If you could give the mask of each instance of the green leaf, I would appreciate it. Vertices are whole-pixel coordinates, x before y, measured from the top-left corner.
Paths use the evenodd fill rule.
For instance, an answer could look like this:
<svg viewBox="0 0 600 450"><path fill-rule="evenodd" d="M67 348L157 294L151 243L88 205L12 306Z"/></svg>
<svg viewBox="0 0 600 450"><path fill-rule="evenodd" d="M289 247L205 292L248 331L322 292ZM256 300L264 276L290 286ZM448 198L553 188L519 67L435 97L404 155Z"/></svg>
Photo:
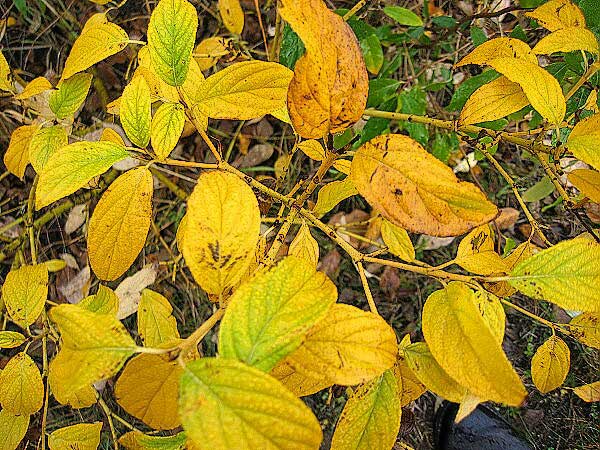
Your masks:
<svg viewBox="0 0 600 450"><path fill-rule="evenodd" d="M304 44L299 37L287 23L284 26L279 56L279 62L290 69L294 69L297 60L304 54L305 50Z"/></svg>
<svg viewBox="0 0 600 450"><path fill-rule="evenodd" d="M126 134L133 144L141 148L145 148L148 144L150 139L151 115L151 94L150 89L143 76L135 76L125 88L122 96L120 100L119 111L120 119Z"/></svg>
<svg viewBox="0 0 600 450"><path fill-rule="evenodd" d="M499 77L499 74L493 70L486 70L485 72L470 78L463 82L457 87L447 108L450 111L458 111L462 109L469 98L477 89Z"/></svg>
<svg viewBox="0 0 600 450"><path fill-rule="evenodd" d="M377 78L369 81L369 93L367 103L367 107L376 107L396 94L399 87L402 83L401 81L389 78Z"/></svg>
<svg viewBox="0 0 600 450"><path fill-rule="evenodd" d="M375 34L371 34L360 41L360 44L364 59L367 70L374 75L378 74L383 64L384 60L383 50L380 42L378 38Z"/></svg>
<svg viewBox="0 0 600 450"><path fill-rule="evenodd" d="M523 293L533 298L549 301L566 309L593 312L600 312L600 264L600 246L590 237L584 236L561 242L524 260L516 266L512 272L509 281L511 285Z"/></svg>
<svg viewBox="0 0 600 450"><path fill-rule="evenodd" d="M426 114L427 102L427 95L421 87L416 86L408 90L403 91L399 96L399 104L400 112L409 114L424 115ZM427 145L429 135L427 126L423 124L408 122L401 122L402 128L407 131L411 137L423 145Z"/></svg>
<svg viewBox="0 0 600 450"><path fill-rule="evenodd" d="M233 447L240 449L274 449L317 450L322 440L322 433L319 423L308 407L275 379L259 370L237 361L223 358L203 358L187 364L180 385L180 404L179 411L184 429L197 450L229 450Z"/></svg>
<svg viewBox="0 0 600 450"><path fill-rule="evenodd" d="M87 142L83 141L71 144L63 147L51 155L41 172L36 192L36 210L71 194L87 184L91 179L105 172L115 163L124 159L129 155L124 147L108 141L94 142Z"/></svg>
<svg viewBox="0 0 600 450"><path fill-rule="evenodd" d="M396 21L401 25L418 27L423 25L422 19L417 15L408 9L406 8L394 6L386 6L383 10L386 15Z"/></svg>
<svg viewBox="0 0 600 450"><path fill-rule="evenodd" d="M262 370L269 371L283 358L300 346L303 337L310 327L325 316L329 308L337 300L337 291L335 286L324 273L318 271L308 262L295 257L289 257L267 272L259 274L238 288L229 301L228 307L220 327L219 344L219 355L228 358L236 358Z"/></svg>
<svg viewBox="0 0 600 450"><path fill-rule="evenodd" d="M400 400L397 390L397 383L391 369L387 371L379 377L357 388L346 403L336 427L331 446L331 450L358 450L391 449L396 441L400 426L401 413Z"/></svg>
<svg viewBox="0 0 600 450"><path fill-rule="evenodd" d="M164 437L160 436L152 436L146 435L138 431L131 431L120 437L118 443L127 450L184 450L186 447L186 435L182 432L172 436L168 436Z"/></svg>
<svg viewBox="0 0 600 450"><path fill-rule="evenodd" d="M555 187L549 177L544 176L541 180L525 191L522 195L522 197L525 202L533 202L540 201L554 192Z"/></svg>
<svg viewBox="0 0 600 450"><path fill-rule="evenodd" d="M198 24L198 18L196 10L193 5L186 0L161 0L152 13L148 27L148 47L150 56L154 69L163 81L172 86L181 86L185 82L195 41Z"/></svg>
<svg viewBox="0 0 600 450"><path fill-rule="evenodd" d="M51 93L49 99L49 107L60 120L74 115L75 113L84 102L90 88L92 79L92 75L87 73L79 73L63 81L58 85L58 89Z"/></svg>

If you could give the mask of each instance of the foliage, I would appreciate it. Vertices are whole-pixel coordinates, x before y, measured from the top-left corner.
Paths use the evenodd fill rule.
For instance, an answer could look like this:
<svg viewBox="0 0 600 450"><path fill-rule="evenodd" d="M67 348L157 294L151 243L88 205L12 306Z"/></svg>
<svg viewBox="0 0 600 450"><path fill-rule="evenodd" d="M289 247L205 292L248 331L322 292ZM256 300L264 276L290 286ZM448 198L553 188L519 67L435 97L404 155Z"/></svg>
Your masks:
<svg viewBox="0 0 600 450"><path fill-rule="evenodd" d="M388 6L382 12L395 24L374 28L355 16L365 1L350 11L331 11L323 0L282 0L277 3L276 51L267 53L270 61L247 59L213 70L228 45L241 45L245 14L237 0L218 0L219 13L233 41L214 37L196 44L198 13L189 0L160 0L150 15L146 42L129 39L127 31L110 20L113 7L91 17L73 44L57 83L39 76L17 89L17 73L0 53L0 89L28 112L3 155L8 172L24 181L30 164L35 174L24 215L25 234L2 250L2 259L15 252L14 264L1 287L5 328L0 332L0 349L15 349L0 376L0 440L6 449L16 449L34 415L43 415L41 441L52 449L98 448L102 423L74 423L49 433L44 427L50 400L77 409L98 403L108 415L113 440L130 449L318 449L324 436L315 414L299 398L336 385L348 386L349 396L332 437L332 449L392 449L400 428L402 407L429 390L460 405L459 419L470 413L480 402L491 401L517 407L527 398L527 389L502 348L508 307L549 327L553 334L535 353L530 364L533 383L542 394L564 386L570 367L570 347L557 333L599 349L600 277L599 234L586 223L588 233L553 244L527 204L537 193L525 194L495 156L499 145L512 145L543 168L547 187L570 212L600 200L600 123L594 77L600 68L598 42L581 9L568 0L551 0L524 15L548 31L533 46L517 37L473 36L477 46L454 67L481 66L483 71L456 89L448 110L461 110L456 122L426 117L427 92L446 88L446 80L397 93L401 83L392 77L400 62L384 60L383 46L428 38L425 25L451 29L461 26L448 16L424 17L404 7ZM214 307L212 316L183 339L179 331L183 321L160 289L112 290L108 283L125 276L144 251L149 230L161 235L154 222L157 181L171 189L185 209L177 223L177 255L168 247L175 273L184 264ZM92 185L104 189L86 228L89 264L99 282L97 292L76 304L56 304L54 271L63 269L37 253L36 212L70 204L66 197ZM214 139L213 120L252 120L270 114L296 135L292 155L301 155L318 167L293 189L283 192L291 155L281 156L273 166L279 180L251 176L233 165ZM443 285L428 296L422 312L423 342L412 343L406 334L398 345L397 331L379 313L368 280L367 263L393 267L439 281ZM96 64L126 49L136 54L122 96L106 106L122 125L123 137L106 127L99 140L80 139L73 124L93 85ZM528 240L500 251L499 208L479 183L470 182L447 162L460 143L501 175L532 228ZM369 311L338 302L338 289L319 267L321 237L345 251L359 274ZM368 203L375 234L363 239L380 247L371 254L321 218L348 197ZM456 257L435 268L422 261L411 236L462 237ZM96 382L117 377L113 395L120 406L146 427L116 437L111 413ZM581 312L568 324L553 323L509 300L516 293ZM175 147L193 131L210 153L202 160L180 159ZM575 54L585 67L574 82L560 76L541 60L562 64ZM189 196L156 168L187 170L197 183ZM559 163L566 155L590 166L570 172L568 180L581 192L578 198L568 193ZM597 381L571 389L585 402L599 401ZM216 353L198 352L198 346L219 322ZM506 118L528 115L535 125L526 134L512 128ZM132 334L121 320L137 311L137 329ZM184 431L157 436L149 430L173 430L181 425ZM398 121L405 134L391 133L390 121ZM129 167L117 177L113 167L126 161ZM296 224L298 229L288 248L283 244ZM585 100L574 106L572 100L584 90ZM430 138L430 127L444 130ZM324 184L327 173L336 179Z"/></svg>

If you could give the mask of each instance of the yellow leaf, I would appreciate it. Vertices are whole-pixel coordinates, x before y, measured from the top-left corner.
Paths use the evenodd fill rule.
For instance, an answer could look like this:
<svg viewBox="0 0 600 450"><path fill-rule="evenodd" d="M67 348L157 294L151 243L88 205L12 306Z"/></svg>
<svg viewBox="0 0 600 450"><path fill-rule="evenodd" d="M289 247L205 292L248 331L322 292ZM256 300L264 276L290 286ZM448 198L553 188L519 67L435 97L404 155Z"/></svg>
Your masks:
<svg viewBox="0 0 600 450"><path fill-rule="evenodd" d="M598 349L600 349L600 315L591 313L582 313L571 320L568 326L571 335L581 342L588 346Z"/></svg>
<svg viewBox="0 0 600 450"><path fill-rule="evenodd" d="M296 63L287 98L288 108L295 131L304 138L320 138L329 133L340 133L360 119L365 108L368 91L368 76L360 48L353 31L341 17L328 9L323 0L283 0L280 13L304 43L306 52Z"/></svg>
<svg viewBox="0 0 600 450"><path fill-rule="evenodd" d="M69 376L71 368L66 364L61 366L53 365L48 379L49 387L57 402L64 405L68 405L75 409L86 408L97 403L97 393L94 387L90 385L84 386L74 391L70 389L68 385L63 385L63 378Z"/></svg>
<svg viewBox="0 0 600 450"><path fill-rule="evenodd" d="M494 219L499 211L475 185L459 180L451 169L425 150L422 146L407 136L393 134L376 137L358 149L353 159L350 177L361 195L388 220L408 231L428 234L435 236L456 236Z"/></svg>
<svg viewBox="0 0 600 450"><path fill-rule="evenodd" d="M0 50L0 90L12 92L14 90L11 77L11 73L10 68L6 59L2 52Z"/></svg>
<svg viewBox="0 0 600 450"><path fill-rule="evenodd" d="M351 179L348 177L343 180L330 182L320 188L318 193L317 200L312 212L318 217L321 217L330 211L339 203L343 200L357 194L358 192Z"/></svg>
<svg viewBox="0 0 600 450"><path fill-rule="evenodd" d="M435 359L431 353L426 343L422 342L418 342L404 347L404 354L409 367L420 381L432 392L454 403L461 403L468 393L467 389L458 383L448 375Z"/></svg>
<svg viewBox="0 0 600 450"><path fill-rule="evenodd" d="M250 365L269 372L279 361L299 347L305 334L318 321L324 318L337 298L337 288L323 272L317 272L315 266L301 259L294 257L287 257L276 266L267 272L260 273L239 287L229 300L226 312L221 323L219 334L219 355L226 358L236 358Z"/></svg>
<svg viewBox="0 0 600 450"><path fill-rule="evenodd" d="M148 27L148 48L153 67L160 78L171 86L181 86L185 81L190 62L198 25L198 16L195 7L186 0L161 0L152 13Z"/></svg>
<svg viewBox="0 0 600 450"><path fill-rule="evenodd" d="M421 396L427 389L416 376L409 366L405 354L405 348L411 344L410 335L406 334L403 338L398 347L398 358L393 368L392 369L397 382L397 389L400 400L401 407L404 407Z"/></svg>
<svg viewBox="0 0 600 450"><path fill-rule="evenodd" d="M100 443L100 435L103 424L99 421L94 423L82 423L58 429L51 433L48 438L48 445L51 450L96 450Z"/></svg>
<svg viewBox="0 0 600 450"><path fill-rule="evenodd" d="M554 31L565 28L576 27L585 27L586 23L585 18L581 10L569 0L551 0L532 11L525 14L534 19L542 26L550 31Z"/></svg>
<svg viewBox="0 0 600 450"><path fill-rule="evenodd" d="M29 427L30 417L29 415L15 415L4 409L0 411L0 441L2 444L2 450L14 450L18 448L19 444L24 437Z"/></svg>
<svg viewBox="0 0 600 450"><path fill-rule="evenodd" d="M600 171L600 114L596 114L582 120L576 124L568 138L567 143L568 150L572 152L575 157L589 164Z"/></svg>
<svg viewBox="0 0 600 450"><path fill-rule="evenodd" d="M341 385L353 385L367 381L381 374L395 363L398 350L394 331L381 317L349 305L336 304L328 310L327 316L310 329L301 346L284 360L297 371L311 378L324 378Z"/></svg>
<svg viewBox="0 0 600 450"><path fill-rule="evenodd" d="M147 347L157 347L180 338L177 328L177 323L175 318L172 314L173 310L171 305L167 299L160 294L149 289L143 289L138 308L138 333Z"/></svg>
<svg viewBox="0 0 600 450"><path fill-rule="evenodd" d="M529 104L529 101L519 84L512 82L503 76L482 86L471 95L465 104L460 114L459 123L463 125L473 124L500 119L520 110Z"/></svg>
<svg viewBox="0 0 600 450"><path fill-rule="evenodd" d="M22 92L14 97L15 99L24 100L44 92L53 88L52 84L44 77L37 77L28 83Z"/></svg>
<svg viewBox="0 0 600 450"><path fill-rule="evenodd" d="M116 317L107 314L95 313L86 310L76 305L70 305L62 304L51 309L49 315L51 320L57 325L61 335L62 344L59 352L50 364L49 377L49 383L61 384L61 392L68 396L85 387L89 386L96 381L110 377L120 369L127 358L135 352L136 345L124 327Z"/></svg>
<svg viewBox="0 0 600 450"><path fill-rule="evenodd" d="M195 188L188 200L188 210L186 216L186 237L181 243L181 251L197 283L208 293L217 295L234 286L241 280L254 256L260 229L260 214L257 200L251 188L235 175L213 171L201 175Z"/></svg>
<svg viewBox="0 0 600 450"><path fill-rule="evenodd" d="M600 401L600 380L592 383L587 384L574 388L573 391L576 395L586 402L596 402Z"/></svg>
<svg viewBox="0 0 600 450"><path fill-rule="evenodd" d="M119 438L118 443L127 450L183 450L187 448L187 450L194 450L191 446L186 446L186 438L185 433L182 432L172 436L154 436L146 435L138 431L130 431Z"/></svg>
<svg viewBox="0 0 600 450"><path fill-rule="evenodd" d="M88 22L82 33L75 41L66 61L62 75L62 79L65 80L114 54L118 53L126 47L129 40L127 33L120 27L107 21L100 21L97 16L88 26Z"/></svg>
<svg viewBox="0 0 600 450"><path fill-rule="evenodd" d="M458 248L457 255L454 262L466 270L473 273L484 275L488 275L507 272L508 268L505 262L498 253L495 252L495 244L492 230L490 225L486 224L474 229L466 236L461 241Z"/></svg>
<svg viewBox="0 0 600 450"><path fill-rule="evenodd" d="M537 65L538 61L536 56L527 43L515 38L502 37L488 40L477 47L454 66L459 67L470 64L487 65L491 60L504 57L520 59Z"/></svg>
<svg viewBox="0 0 600 450"><path fill-rule="evenodd" d="M84 102L86 98L91 85L92 75L87 73L80 73L62 81L53 92L49 95L49 107L60 120L74 115Z"/></svg>
<svg viewBox="0 0 600 450"><path fill-rule="evenodd" d="M78 305L92 312L106 314L116 315L119 308L119 299L113 290L104 285L100 285L98 291L95 295L89 296L81 300Z"/></svg>
<svg viewBox="0 0 600 450"><path fill-rule="evenodd" d="M91 217L88 230L88 251L90 264L95 274L102 280L114 280L123 274L133 263L144 246L150 225L152 210L153 179L150 171L145 167L138 167L123 174L112 183L102 196Z"/></svg>
<svg viewBox="0 0 600 450"><path fill-rule="evenodd" d="M244 120L256 118L275 111L285 106L288 86L293 73L286 67L276 63L253 60L233 64L222 70L210 76L196 88L193 101L192 108L195 112L211 118Z"/></svg>
<svg viewBox="0 0 600 450"><path fill-rule="evenodd" d="M134 77L125 88L120 103L119 112L121 123L126 134L133 144L141 148L145 148L148 144L150 140L151 118L151 107L150 88L143 77Z"/></svg>
<svg viewBox="0 0 600 450"><path fill-rule="evenodd" d="M568 173L568 179L579 191L593 202L596 203L600 203L600 174L598 171L587 169L578 169Z"/></svg>
<svg viewBox="0 0 600 450"><path fill-rule="evenodd" d="M327 378L322 376L314 378L306 375L295 370L293 366L285 359L281 361L271 370L270 375L277 379L279 381L289 390L297 396L300 397L311 395L324 389L331 386L333 382Z"/></svg>
<svg viewBox="0 0 600 450"><path fill-rule="evenodd" d="M12 357L0 374L0 403L5 411L18 415L30 415L35 413L42 407L44 394L44 388L40 372L36 364L25 352L21 352Z"/></svg>
<svg viewBox="0 0 600 450"><path fill-rule="evenodd" d="M405 230L384 219L381 225L381 236L389 251L394 255L405 261L410 262L415 259L415 250L408 234Z"/></svg>
<svg viewBox="0 0 600 450"><path fill-rule="evenodd" d="M126 365L115 386L115 397L117 401L128 413L142 421L152 428L161 430L175 428L181 424L177 411L177 405L179 382L183 369L177 361L168 361L159 355L141 354L131 359Z"/></svg>
<svg viewBox="0 0 600 450"><path fill-rule="evenodd" d="M558 52L587 51L598 56L600 52L598 42L594 34L586 28L574 27L570 27L557 30L546 36L539 41L533 49L533 53L547 55Z"/></svg>
<svg viewBox="0 0 600 450"><path fill-rule="evenodd" d="M531 375L535 385L541 393L545 394L561 386L565 379L570 368L570 352L568 347L563 340L553 335L538 348L531 361Z"/></svg>
<svg viewBox="0 0 600 450"><path fill-rule="evenodd" d="M500 344L478 310L474 298L475 294L465 284L458 282L450 282L445 289L439 290L430 295L424 306L422 320L423 334L433 356L447 374L463 386L468 386L472 394L484 400L490 400L514 406L520 405L526 397L526 390L504 353Z"/></svg>
<svg viewBox="0 0 600 450"><path fill-rule="evenodd" d="M400 427L401 409L394 376L391 370L387 370L379 377L357 388L347 401L338 421L331 443L331 450L359 450L390 449L394 446Z"/></svg>
<svg viewBox="0 0 600 450"><path fill-rule="evenodd" d="M318 243L311 234L309 226L304 222L303 222L296 235L290 244L288 254L291 256L295 256L305 260L312 264L310 265L316 268L319 257L319 248Z"/></svg>
<svg viewBox="0 0 600 450"><path fill-rule="evenodd" d="M28 151L30 140L39 128L37 125L27 125L16 128L13 132L8 147L4 156L4 163L7 169L13 174L22 179L24 175L26 167L29 162L29 151Z"/></svg>
<svg viewBox="0 0 600 450"><path fill-rule="evenodd" d="M600 312L600 292L598 288L600 281L600 265L596 262L600 261L600 246L592 239L581 237L561 242L548 249L544 250L521 262L513 269L509 283L523 293L533 298L540 299L552 302L566 309L583 311Z"/></svg>
<svg viewBox="0 0 600 450"><path fill-rule="evenodd" d="M240 5L240 0L218 0L218 8L225 27L233 34L241 35L244 25L244 14Z"/></svg>
<svg viewBox="0 0 600 450"><path fill-rule="evenodd" d="M167 158L176 145L183 131L185 120L185 112L183 106L178 103L163 103L154 114L151 124L151 140L153 149L159 160L163 160Z"/></svg>
<svg viewBox="0 0 600 450"><path fill-rule="evenodd" d="M13 348L18 347L23 344L26 340L25 336L18 332L10 331L0 331L0 348Z"/></svg>
<svg viewBox="0 0 600 450"><path fill-rule="evenodd" d="M209 69L214 66L221 57L229 54L229 41L222 37L212 37L203 40L195 47L193 56L197 63L200 70L204 71Z"/></svg>
<svg viewBox="0 0 600 450"><path fill-rule="evenodd" d="M29 154L29 159L35 171L39 173L41 172L49 157L62 147L68 145L68 137L64 128L58 125L38 129L31 138L28 148Z"/></svg>
<svg viewBox="0 0 600 450"><path fill-rule="evenodd" d="M243 450L265 449L270 450L289 448L300 450L318 450L322 439L322 434L320 424L307 406L271 376L257 369L236 361L223 358L203 358L186 365L180 388L179 412L184 429L197 450L230 450L233 442L236 449Z"/></svg>
<svg viewBox="0 0 600 450"><path fill-rule="evenodd" d="M590 93L583 107L583 109L591 111L595 113L599 113L600 109L598 106L598 94L597 90L593 89Z"/></svg>
<svg viewBox="0 0 600 450"><path fill-rule="evenodd" d="M535 63L515 58L505 57L492 59L488 64L511 81L520 85L532 106L544 118L554 125L559 125L565 116L566 106L565 98L559 83L550 73L540 67Z"/></svg>
<svg viewBox="0 0 600 450"><path fill-rule="evenodd" d="M297 144L297 148L301 150L305 155L312 159L316 161L321 161L325 159L326 155L325 149L323 147L320 142L314 139L309 139L301 142Z"/></svg>
<svg viewBox="0 0 600 450"><path fill-rule="evenodd" d="M114 143L123 147L125 147L125 144L123 139L118 132L111 128L106 128L104 129L103 129L101 137L100 136L100 141L106 141Z"/></svg>
<svg viewBox="0 0 600 450"><path fill-rule="evenodd" d="M27 328L37 320L44 308L48 293L48 272L46 267L42 264L30 266L23 266L18 269L10 271L6 277L2 290L2 299L6 307L8 314L13 322L23 328Z"/></svg>

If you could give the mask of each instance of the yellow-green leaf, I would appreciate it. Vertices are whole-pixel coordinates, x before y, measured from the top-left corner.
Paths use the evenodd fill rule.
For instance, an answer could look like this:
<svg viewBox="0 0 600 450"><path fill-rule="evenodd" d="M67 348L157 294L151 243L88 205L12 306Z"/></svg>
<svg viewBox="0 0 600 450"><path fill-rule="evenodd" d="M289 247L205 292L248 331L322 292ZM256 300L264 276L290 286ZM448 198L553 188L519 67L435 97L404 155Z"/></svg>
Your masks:
<svg viewBox="0 0 600 450"><path fill-rule="evenodd" d="M565 342L558 337L553 335L538 348L531 361L531 375L535 385L541 393L547 393L562 385L567 375L570 368L570 352L568 347Z"/></svg>
<svg viewBox="0 0 600 450"><path fill-rule="evenodd" d="M600 203L600 174L598 171L587 169L578 169L568 173L568 180L587 197L594 203Z"/></svg>
<svg viewBox="0 0 600 450"><path fill-rule="evenodd" d="M95 295L89 296L81 300L81 301L78 305L92 312L106 314L116 315L119 308L119 299L113 290L104 285L100 285L98 291Z"/></svg>
<svg viewBox="0 0 600 450"><path fill-rule="evenodd" d="M558 52L587 51L598 56L599 50L598 41L593 33L589 29L578 27L570 27L561 29L553 32L539 41L533 49L533 53L546 55Z"/></svg>
<svg viewBox="0 0 600 450"><path fill-rule="evenodd" d="M44 394L44 388L41 376L40 371L36 364L25 352L21 352L12 357L0 374L0 403L3 409L18 415L22 414L29 415L36 413L42 407Z"/></svg>
<svg viewBox="0 0 600 450"><path fill-rule="evenodd" d="M534 63L516 58L506 57L492 59L488 64L511 81L520 85L527 98L535 110L544 118L554 125L559 125L562 121L564 117L566 109L566 101L559 83L551 74Z"/></svg>
<svg viewBox="0 0 600 450"><path fill-rule="evenodd" d="M474 184L460 181L451 169L424 149L421 145L407 136L393 134L376 137L358 149L353 159L350 177L361 195L388 220L408 231L428 234L435 236L455 236L468 231L477 226L490 221L496 217L498 210Z"/></svg>
<svg viewBox="0 0 600 450"><path fill-rule="evenodd" d="M173 309L169 302L165 297L158 293L149 289L143 289L138 308L138 333L147 347L157 347L180 338L175 317L172 315Z"/></svg>
<svg viewBox="0 0 600 450"><path fill-rule="evenodd" d="M219 12L225 26L231 33L239 35L242 31L244 26L244 14L240 5L240 0L218 0L218 6Z"/></svg>
<svg viewBox="0 0 600 450"><path fill-rule="evenodd" d="M96 381L110 377L120 369L128 357L132 355L136 349L135 343L126 330L116 317L107 314L95 313L86 310L76 305L70 305L62 304L51 309L49 315L51 320L57 325L61 335L62 343L59 353L50 364L49 381L61 385L64 395L70 395L85 387L89 386Z"/></svg>
<svg viewBox="0 0 600 450"><path fill-rule="evenodd" d="M301 346L284 360L300 373L312 378L329 379L332 383L344 385L354 385L372 379L394 365L398 351L394 331L381 317L349 305L336 304L328 310L327 316L310 329Z"/></svg>
<svg viewBox="0 0 600 450"><path fill-rule="evenodd" d="M473 93L469 98L461 111L459 122L462 125L466 125L473 124L500 119L520 110L529 104L529 101L520 85L509 80L506 77L502 76L482 86Z"/></svg>
<svg viewBox="0 0 600 450"><path fill-rule="evenodd" d="M338 421L332 440L331 450L356 450L391 449L394 445L400 428L401 410L395 378L391 370L387 370L379 377L357 388L346 403Z"/></svg>
<svg viewBox="0 0 600 450"><path fill-rule="evenodd" d="M600 312L600 292L597 288L600 284L600 246L591 238L580 237L574 239L561 242L548 249L544 250L521 262L513 269L509 283L523 293L533 298L540 299L552 302L566 309L595 312Z"/></svg>
<svg viewBox="0 0 600 450"><path fill-rule="evenodd" d="M2 52L0 50L0 90L12 92L13 90L13 85L11 79L11 73L10 68L6 59Z"/></svg>
<svg viewBox="0 0 600 450"><path fill-rule="evenodd" d="M154 114L151 124L151 141L154 152L161 161L168 157L170 153L175 147L183 131L185 123L185 112L183 106L178 103L163 103Z"/></svg>
<svg viewBox="0 0 600 450"><path fill-rule="evenodd" d="M38 129L29 142L29 159L33 167L37 173L41 172L49 157L62 147L68 145L68 137L64 128L58 125Z"/></svg>
<svg viewBox="0 0 600 450"><path fill-rule="evenodd" d="M568 326L571 335L584 344L597 349L600 349L600 314L588 313L582 313L571 320Z"/></svg>
<svg viewBox="0 0 600 450"><path fill-rule="evenodd" d="M50 94L49 101L49 107L60 120L74 115L84 102L87 96L92 80L92 75L87 73L80 73L62 81L57 87L57 89Z"/></svg>
<svg viewBox="0 0 600 450"><path fill-rule="evenodd" d="M10 331L0 331L0 348L13 348L18 347L23 344L26 340L25 336L18 332Z"/></svg>
<svg viewBox="0 0 600 450"><path fill-rule="evenodd" d="M154 436L146 435L138 431L130 431L119 438L118 443L127 450L184 450L186 447L186 435L182 432L172 436ZM189 446L188 450L192 450Z"/></svg>
<svg viewBox="0 0 600 450"><path fill-rule="evenodd" d="M411 344L410 335L406 334L398 346L398 358L392 369L397 383L397 389L400 400L401 407L404 407L421 396L427 389L425 385L417 378L414 372L410 369L405 352L405 348Z"/></svg>
<svg viewBox="0 0 600 450"><path fill-rule="evenodd" d="M515 38L499 37L485 42L478 46L454 66L459 67L470 64L487 65L492 60L496 58L507 57L520 59L537 65L537 58L527 43Z"/></svg>
<svg viewBox="0 0 600 450"><path fill-rule="evenodd" d="M148 48L153 67L161 79L171 86L181 86L185 81L194 45L198 23L198 15L193 5L186 0L161 0L152 13L148 27Z"/></svg>
<svg viewBox="0 0 600 450"><path fill-rule="evenodd" d="M100 443L100 435L103 424L100 422L93 423L82 423L57 429L48 436L48 445L51 450L97 450Z"/></svg>
<svg viewBox="0 0 600 450"><path fill-rule="evenodd" d="M445 289L439 290L430 295L426 302L423 310L422 323L424 337L434 358L448 375L463 386L468 386L472 394L484 400L490 400L516 406L520 405L526 397L526 390L504 353L500 344L478 310L474 297L474 292L461 282L450 282Z"/></svg>
<svg viewBox="0 0 600 450"><path fill-rule="evenodd" d="M309 226L304 222L303 222L294 238L290 244L288 254L291 256L295 256L311 263L311 266L316 268L319 258L319 248L318 243L314 237L311 234Z"/></svg>
<svg viewBox="0 0 600 450"><path fill-rule="evenodd" d="M573 391L577 396L586 402L596 402L600 401L600 380L595 382L591 383L580 386L574 388Z"/></svg>
<svg viewBox="0 0 600 450"><path fill-rule="evenodd" d="M67 79L114 54L118 53L125 48L129 40L127 33L120 27L107 21L105 15L94 15L86 24L84 29L79 37L75 41L67 58L61 79Z"/></svg>
<svg viewBox="0 0 600 450"><path fill-rule="evenodd" d="M229 300L226 312L220 326L219 343L219 355L228 358L236 358L250 365L269 372L281 359L299 347L307 331L318 321L324 318L331 306L337 300L337 289L328 277L306 261L295 257L289 257L267 272L259 274L239 287Z"/></svg>
<svg viewBox="0 0 600 450"><path fill-rule="evenodd" d="M554 31L565 28L574 27L585 27L586 23L585 18L581 10L570 0L551 0L536 8L534 11L526 13L527 16L534 19L542 26L550 31Z"/></svg>
<svg viewBox="0 0 600 450"><path fill-rule="evenodd" d="M150 140L151 120L151 105L150 88L143 77L134 77L126 87L120 100L119 111L120 119L125 132L132 143L141 148L145 148L148 144Z"/></svg>
<svg viewBox="0 0 600 450"><path fill-rule="evenodd" d="M168 361L159 355L141 354L131 359L126 365L115 386L115 397L117 401L128 413L142 421L152 428L161 430L175 428L181 424L177 411L178 405L177 401L178 397L179 381L183 370L177 361Z"/></svg>
<svg viewBox="0 0 600 450"><path fill-rule="evenodd" d="M48 272L46 266L41 264L31 266L27 265L11 271L7 274L5 282L2 289L2 299L5 305L11 320L22 328L27 328L36 321L44 308L48 293Z"/></svg>
<svg viewBox="0 0 600 450"><path fill-rule="evenodd" d="M223 358L203 358L187 365L181 379L179 411L184 430L197 450L230 450L233 444L238 450L252 450L256 449L273 450L287 448L301 450L318 450L322 439L322 434L320 424L307 406L271 376L259 370L237 361Z"/></svg>
<svg viewBox="0 0 600 450"><path fill-rule="evenodd" d="M107 141L99 142L77 142L63 147L51 155L40 173L36 194L36 210L71 194L87 184L91 179L105 172L115 163L126 158L129 154L124 147Z"/></svg>
<svg viewBox="0 0 600 450"><path fill-rule="evenodd" d="M152 210L153 179L150 171L145 167L139 167L126 172L114 181L105 192L98 203L91 217L88 230L88 253L91 267L96 275L103 280L114 280L123 274L133 263L144 246L150 225Z"/></svg>
<svg viewBox="0 0 600 450"><path fill-rule="evenodd" d="M14 450L18 448L19 444L24 437L29 427L30 417L29 415L15 415L4 409L0 411L0 441L2 444L2 450Z"/></svg>
<svg viewBox="0 0 600 450"><path fill-rule="evenodd" d="M415 250L406 230L395 225L384 218L381 225L381 236L389 251L394 255L405 261L410 262L415 259Z"/></svg>
<svg viewBox="0 0 600 450"><path fill-rule="evenodd" d="M507 264L495 250L494 236L490 225L486 224L476 228L462 239L458 247L457 255L454 262L466 270L473 273L484 275L503 273L508 270Z"/></svg>
<svg viewBox="0 0 600 450"><path fill-rule="evenodd" d="M42 77L37 77L31 81L27 84L22 92L14 97L15 99L24 100L44 92L53 88L52 84L46 78Z"/></svg>
<svg viewBox="0 0 600 450"><path fill-rule="evenodd" d="M343 180L329 182L320 188L318 194L316 203L313 212L318 218L324 215L332 209L343 200L359 193L349 176Z"/></svg>
<svg viewBox="0 0 600 450"><path fill-rule="evenodd" d="M235 119L240 120L256 118L275 111L286 105L286 97L289 83L294 73L286 67L278 63L253 60L233 64L222 70L208 77L196 90L192 107L196 111L205 116L217 119Z"/></svg>
<svg viewBox="0 0 600 450"><path fill-rule="evenodd" d="M6 167L11 173L22 179L24 175L26 167L29 162L29 144L33 135L35 134L39 127L36 125L26 125L16 128L12 133L10 141L3 160Z"/></svg>
<svg viewBox="0 0 600 450"><path fill-rule="evenodd" d="M577 158L589 164L600 171L600 114L596 114L582 120L575 125L567 141L567 147L573 154Z"/></svg>
<svg viewBox="0 0 600 450"><path fill-rule="evenodd" d="M260 229L260 213L257 200L251 188L235 175L214 171L201 175L195 188L188 200L188 209L186 219L185 240L180 241L182 253L197 283L208 293L219 294L235 285L241 280L254 257Z"/></svg>

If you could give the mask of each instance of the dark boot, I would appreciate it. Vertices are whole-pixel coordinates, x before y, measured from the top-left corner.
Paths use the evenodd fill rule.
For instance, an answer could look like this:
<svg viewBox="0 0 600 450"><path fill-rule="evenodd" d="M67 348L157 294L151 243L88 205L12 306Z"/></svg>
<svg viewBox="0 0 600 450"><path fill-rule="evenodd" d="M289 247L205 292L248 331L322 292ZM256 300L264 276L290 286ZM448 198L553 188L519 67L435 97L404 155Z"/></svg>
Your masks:
<svg viewBox="0 0 600 450"><path fill-rule="evenodd" d="M458 424L454 422L459 407L456 403L444 402L435 414L434 433L435 449L440 450L531 450L530 446L524 441L516 436L515 432L503 418L490 408L481 404L468 416Z"/></svg>

